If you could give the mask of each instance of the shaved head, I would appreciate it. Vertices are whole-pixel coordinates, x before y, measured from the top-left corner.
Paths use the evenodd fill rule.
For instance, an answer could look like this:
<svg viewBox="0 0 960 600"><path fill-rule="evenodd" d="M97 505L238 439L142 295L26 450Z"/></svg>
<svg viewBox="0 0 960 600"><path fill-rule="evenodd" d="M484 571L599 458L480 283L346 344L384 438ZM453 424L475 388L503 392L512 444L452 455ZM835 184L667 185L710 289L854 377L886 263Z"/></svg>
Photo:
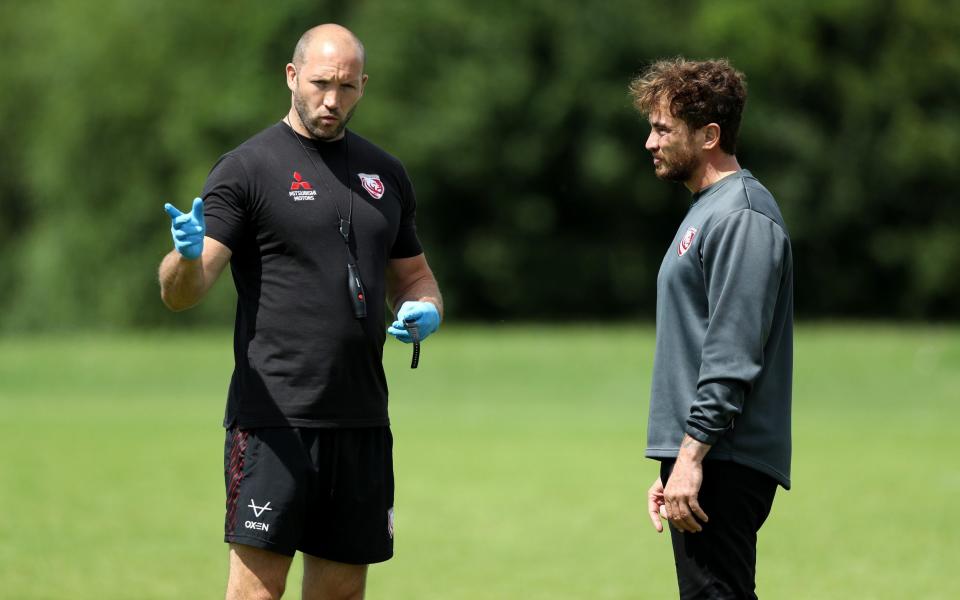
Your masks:
<svg viewBox="0 0 960 600"><path fill-rule="evenodd" d="M291 110L288 115L291 126L301 135L327 141L337 140L345 136L345 129L361 97L368 78L364 72L365 50L359 39L347 29L337 24L324 24L312 28L303 34L297 44L291 62L285 66L287 85L291 92Z"/></svg>
<svg viewBox="0 0 960 600"><path fill-rule="evenodd" d="M361 71L365 64L365 50L361 41L349 30L337 24L330 23L316 26L306 31L301 37L296 45L291 62L298 67L302 66L306 61L309 53L315 48L322 48L326 46L341 48L352 46L361 66Z"/></svg>

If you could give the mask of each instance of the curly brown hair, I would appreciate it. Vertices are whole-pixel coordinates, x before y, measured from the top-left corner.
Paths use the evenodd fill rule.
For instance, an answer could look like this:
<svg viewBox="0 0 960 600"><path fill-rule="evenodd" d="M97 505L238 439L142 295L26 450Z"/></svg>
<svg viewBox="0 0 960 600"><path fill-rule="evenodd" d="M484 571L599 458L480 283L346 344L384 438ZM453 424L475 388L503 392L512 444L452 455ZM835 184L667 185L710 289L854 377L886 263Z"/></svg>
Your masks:
<svg viewBox="0 0 960 600"><path fill-rule="evenodd" d="M700 128L710 123L717 123L720 128L720 149L729 154L735 154L739 128L747 94L745 76L734 68L726 59L692 61L679 57L657 61L630 83L629 88L635 107L641 114L648 115L657 109L663 101L667 101L672 116L681 120L692 130Z"/></svg>

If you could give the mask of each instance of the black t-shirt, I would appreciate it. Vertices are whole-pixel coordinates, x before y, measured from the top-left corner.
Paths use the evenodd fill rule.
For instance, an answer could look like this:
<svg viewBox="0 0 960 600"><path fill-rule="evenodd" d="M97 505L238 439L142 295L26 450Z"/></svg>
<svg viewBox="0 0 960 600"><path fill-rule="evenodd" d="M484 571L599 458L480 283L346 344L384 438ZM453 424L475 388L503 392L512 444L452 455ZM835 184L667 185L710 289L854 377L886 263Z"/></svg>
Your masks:
<svg viewBox="0 0 960 600"><path fill-rule="evenodd" d="M388 425L387 386L382 364L382 351L385 338L385 273L388 259L418 256L422 251L415 229L415 196L401 162L349 130L341 141L321 142L298 136L283 122L264 130L224 156L214 165L204 188L206 235L228 246L232 251L231 268L238 295L234 342L235 368L229 390L224 425L245 427L288 426L326 427ZM367 295L367 318L355 319L347 285L348 248L340 234L338 211L347 219L352 195L351 247Z"/></svg>

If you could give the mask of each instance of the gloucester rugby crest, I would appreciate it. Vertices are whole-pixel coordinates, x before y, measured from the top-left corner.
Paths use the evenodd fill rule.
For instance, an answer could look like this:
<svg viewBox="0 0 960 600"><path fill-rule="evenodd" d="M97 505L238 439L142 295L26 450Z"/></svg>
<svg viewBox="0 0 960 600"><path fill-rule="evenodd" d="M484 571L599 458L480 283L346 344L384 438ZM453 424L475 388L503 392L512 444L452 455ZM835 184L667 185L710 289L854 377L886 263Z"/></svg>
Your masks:
<svg viewBox="0 0 960 600"><path fill-rule="evenodd" d="M378 174L371 174L359 173L358 175L361 181L363 188L375 199L379 199L383 196L385 189L384 185L380 179Z"/></svg>
<svg viewBox="0 0 960 600"><path fill-rule="evenodd" d="M691 246L698 231L698 229L694 227L690 227L685 233L681 239L678 246L678 256L683 256Z"/></svg>

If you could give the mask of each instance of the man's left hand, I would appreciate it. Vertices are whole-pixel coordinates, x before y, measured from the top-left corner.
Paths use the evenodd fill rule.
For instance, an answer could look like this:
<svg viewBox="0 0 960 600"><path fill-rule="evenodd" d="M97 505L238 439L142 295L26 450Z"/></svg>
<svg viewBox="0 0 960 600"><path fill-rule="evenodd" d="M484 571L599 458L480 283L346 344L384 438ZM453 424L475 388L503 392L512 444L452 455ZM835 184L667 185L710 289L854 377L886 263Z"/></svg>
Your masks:
<svg viewBox="0 0 960 600"><path fill-rule="evenodd" d="M412 319L418 330L419 340L423 340L439 328L441 320L438 309L432 302L420 301L405 301L401 306L397 314L397 320L387 329L388 333L404 343L410 343L414 341L404 322Z"/></svg>

